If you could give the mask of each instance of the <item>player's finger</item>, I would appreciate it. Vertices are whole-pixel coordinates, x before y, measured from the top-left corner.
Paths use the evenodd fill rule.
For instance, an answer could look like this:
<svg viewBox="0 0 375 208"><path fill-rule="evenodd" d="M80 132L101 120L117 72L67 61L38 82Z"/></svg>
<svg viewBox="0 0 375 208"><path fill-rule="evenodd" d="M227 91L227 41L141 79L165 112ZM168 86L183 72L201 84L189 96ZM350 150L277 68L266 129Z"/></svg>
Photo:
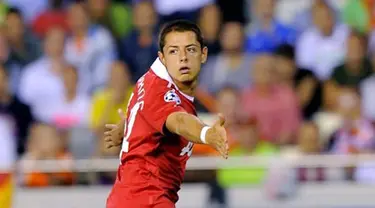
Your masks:
<svg viewBox="0 0 375 208"><path fill-rule="evenodd" d="M104 135L107 136L111 136L112 134L112 132L111 131L108 131L104 132Z"/></svg>
<svg viewBox="0 0 375 208"><path fill-rule="evenodd" d="M229 149L228 151L228 147L226 144L223 146L223 150L225 159L229 158L228 157Z"/></svg>
<svg viewBox="0 0 375 208"><path fill-rule="evenodd" d="M112 147L113 147L113 146L112 142L107 142L106 144L105 142L105 147L108 149Z"/></svg>
<svg viewBox="0 0 375 208"><path fill-rule="evenodd" d="M107 142L111 142L112 141L112 137L108 136L105 136L104 141Z"/></svg>
<svg viewBox="0 0 375 208"><path fill-rule="evenodd" d="M122 109L118 109L118 113L121 119L122 120L126 120L126 118L125 114Z"/></svg>
<svg viewBox="0 0 375 208"><path fill-rule="evenodd" d="M225 159L226 158L228 157L228 150L229 152L228 144L226 143L222 143L220 146L220 151Z"/></svg>
<svg viewBox="0 0 375 208"><path fill-rule="evenodd" d="M117 141L112 141L115 146L117 146L123 143L121 142L123 141L119 140Z"/></svg>
<svg viewBox="0 0 375 208"><path fill-rule="evenodd" d="M112 129L111 130L117 127L117 125L115 124L107 124L104 126L108 129Z"/></svg>
<svg viewBox="0 0 375 208"><path fill-rule="evenodd" d="M224 156L225 150L225 145L218 143L217 146L217 148L216 148L219 153L223 156Z"/></svg>
<svg viewBox="0 0 375 208"><path fill-rule="evenodd" d="M228 155L227 151L223 148L221 148L220 153L224 159L227 159Z"/></svg>
<svg viewBox="0 0 375 208"><path fill-rule="evenodd" d="M225 122L225 118L220 112L218 115L218 119L216 121L214 125L224 126Z"/></svg>

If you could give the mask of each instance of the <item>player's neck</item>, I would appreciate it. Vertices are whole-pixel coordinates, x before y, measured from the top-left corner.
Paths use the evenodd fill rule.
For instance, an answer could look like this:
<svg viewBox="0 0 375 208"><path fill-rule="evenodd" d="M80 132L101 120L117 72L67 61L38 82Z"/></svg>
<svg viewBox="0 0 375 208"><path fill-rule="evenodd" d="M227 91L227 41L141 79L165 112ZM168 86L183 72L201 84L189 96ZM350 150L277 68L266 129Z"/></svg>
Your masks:
<svg viewBox="0 0 375 208"><path fill-rule="evenodd" d="M188 95L194 97L196 88L197 86L197 82L198 84L197 80L195 80L191 82L176 82L175 80L175 83L180 91L183 92L183 93Z"/></svg>

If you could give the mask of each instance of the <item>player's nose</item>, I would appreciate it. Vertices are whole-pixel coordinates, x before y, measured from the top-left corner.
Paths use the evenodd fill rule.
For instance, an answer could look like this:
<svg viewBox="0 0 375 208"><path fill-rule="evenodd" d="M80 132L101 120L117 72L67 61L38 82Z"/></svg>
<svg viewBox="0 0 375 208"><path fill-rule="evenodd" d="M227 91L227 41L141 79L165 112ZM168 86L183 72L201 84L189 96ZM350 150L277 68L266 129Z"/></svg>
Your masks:
<svg viewBox="0 0 375 208"><path fill-rule="evenodd" d="M184 51L183 50L180 54L180 55L179 59L180 57L180 62L183 63L187 62L187 53Z"/></svg>

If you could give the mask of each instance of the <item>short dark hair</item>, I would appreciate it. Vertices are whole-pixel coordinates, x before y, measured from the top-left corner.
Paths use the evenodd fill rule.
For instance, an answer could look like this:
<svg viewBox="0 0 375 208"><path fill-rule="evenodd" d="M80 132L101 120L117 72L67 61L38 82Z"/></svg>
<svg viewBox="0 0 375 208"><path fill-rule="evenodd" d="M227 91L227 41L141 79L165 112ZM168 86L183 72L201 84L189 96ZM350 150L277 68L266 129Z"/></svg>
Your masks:
<svg viewBox="0 0 375 208"><path fill-rule="evenodd" d="M22 20L23 16L21 10L16 7L9 7L6 13L7 17L8 16L12 14L13 14L21 18Z"/></svg>
<svg viewBox="0 0 375 208"><path fill-rule="evenodd" d="M280 56L286 58L290 60L294 60L295 58L295 51L294 47L288 44L283 44L279 46L275 49L274 54L278 56Z"/></svg>
<svg viewBox="0 0 375 208"><path fill-rule="evenodd" d="M202 48L205 46L202 33L198 25L190 21L186 20L176 20L169 22L164 25L159 35L159 49L162 53L165 45L165 39L167 35L168 34L172 32L183 32L190 31L195 33L197 40L200 44Z"/></svg>

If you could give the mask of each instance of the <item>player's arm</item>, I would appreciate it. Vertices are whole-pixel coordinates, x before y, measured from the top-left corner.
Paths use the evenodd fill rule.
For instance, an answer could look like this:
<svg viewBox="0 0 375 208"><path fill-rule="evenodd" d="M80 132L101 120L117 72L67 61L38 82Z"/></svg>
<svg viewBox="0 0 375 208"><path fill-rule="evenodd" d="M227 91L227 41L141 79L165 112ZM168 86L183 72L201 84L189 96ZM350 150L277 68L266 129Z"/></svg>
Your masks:
<svg viewBox="0 0 375 208"><path fill-rule="evenodd" d="M168 115L165 125L167 129L171 132L181 136L194 143L207 144L211 146L217 150L223 157L227 158L228 152L228 144L226 135L226 131L224 127L225 120L221 115L212 127L207 126L197 117L193 115L189 114L185 112L174 112Z"/></svg>

